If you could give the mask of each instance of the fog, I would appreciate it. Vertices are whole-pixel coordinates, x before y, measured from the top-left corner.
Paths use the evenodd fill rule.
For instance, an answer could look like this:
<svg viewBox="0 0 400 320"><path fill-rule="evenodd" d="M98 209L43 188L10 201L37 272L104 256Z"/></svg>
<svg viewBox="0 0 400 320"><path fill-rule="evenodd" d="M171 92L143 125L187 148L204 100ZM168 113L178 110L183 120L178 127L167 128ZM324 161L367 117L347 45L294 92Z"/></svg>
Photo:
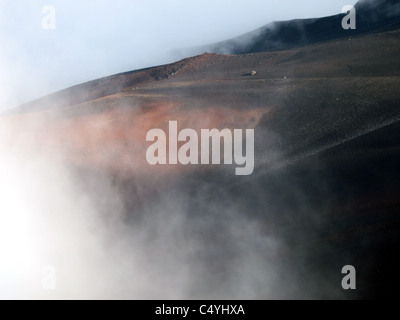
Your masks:
<svg viewBox="0 0 400 320"><path fill-rule="evenodd" d="M286 260L286 238L265 222L280 214L282 203L274 200L274 192L259 185L257 180L247 185L250 189L236 197L217 180L187 181L184 175L161 180L146 177L130 181L130 189L126 190L111 176L96 171L83 174L63 159L43 152L36 146L40 141L20 139L18 132L20 128L0 128L0 299L73 299L231 299L310 298L324 295L336 297L328 285L321 289L315 282L324 278L325 274L315 273L310 284L305 286L299 274L305 274L304 265L293 265ZM180 60L173 49L211 43L247 32L274 20L320 16L338 13L349 1L331 1L322 5L320 1L305 1L295 5L286 1L197 1L145 1L86 1L78 6L72 6L69 1L52 1L57 13L57 29L44 31L41 27L43 1L0 1L0 111L63 88L111 74ZM310 212L305 193L289 179L279 182L281 190L294 194L299 215ZM307 228L298 231L299 237L322 222L311 219ZM254 199L259 215L249 216L249 205ZM50 276L48 270L55 270L49 288L45 285ZM272 154L279 154L281 150L270 150Z"/></svg>
<svg viewBox="0 0 400 320"><path fill-rule="evenodd" d="M209 185L200 182L194 195L187 192L187 184L178 176L166 189L158 187L155 182L138 183L136 192L129 196L139 201L137 208L129 208L118 187L107 177L99 175L80 177L67 165L40 154L2 153L0 158L1 199L0 206L0 298L68 299L121 299L262 298L274 297L282 284L275 276L278 272L279 262L276 255L280 245L278 240L261 232L257 219L249 219L235 202L220 190L219 200L202 203L206 197L210 197ZM49 266L55 270L54 291L45 286L47 275L45 268ZM145 193L153 189L153 195L150 201ZM196 202L203 210L192 206Z"/></svg>
<svg viewBox="0 0 400 320"><path fill-rule="evenodd" d="M37 124L32 123L21 120L18 124L23 130L2 125L0 132L0 260L0 299L257 299L343 297L338 283L339 273L332 270L309 264L309 255L322 255L331 248L316 246L311 235L318 231L324 223L321 218L330 205L322 198L316 201L325 205L316 207L311 204L327 187L318 175L310 174L310 185L318 185L318 190L311 196L296 176L279 169L282 160L279 149L269 149L267 157L257 158L256 174L245 181L226 168L206 169L199 174L171 169L165 176L156 171L151 174L144 168L136 168L136 175L127 179L92 166L80 168L68 162L68 154L62 155L49 151L46 143L29 134ZM264 129L255 131L257 144L268 140L272 146L279 137ZM268 161L268 172L260 179L257 169ZM96 131L92 136L84 136L85 141L97 141ZM333 263L341 263L344 254ZM36 118L39 125L43 119ZM325 257L323 263L330 263Z"/></svg>

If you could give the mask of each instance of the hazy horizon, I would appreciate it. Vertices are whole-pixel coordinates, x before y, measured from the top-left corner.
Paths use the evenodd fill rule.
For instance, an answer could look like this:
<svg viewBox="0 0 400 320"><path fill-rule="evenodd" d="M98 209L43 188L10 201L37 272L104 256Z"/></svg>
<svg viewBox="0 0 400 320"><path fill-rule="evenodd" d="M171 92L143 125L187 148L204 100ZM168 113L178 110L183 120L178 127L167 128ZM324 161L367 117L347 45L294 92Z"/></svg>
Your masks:
<svg viewBox="0 0 400 320"><path fill-rule="evenodd" d="M343 6L349 4L353 5L358 1L340 0L333 0L322 3L315 0L304 1L289 5L289 1L267 1L253 0L244 2L223 0L216 3L210 0L190 3L181 0L169 1L154 0L145 2L124 0L115 2L90 0L75 6L66 0L42 1L27 1L23 2L0 0L0 41L2 50L0 52L0 111L11 108L55 91L108 75L174 62L186 57L175 49L200 46L231 38L256 29L273 21L326 16L340 13ZM42 28L42 20L45 16L41 10L46 5L52 5L56 11L56 29L46 30Z"/></svg>

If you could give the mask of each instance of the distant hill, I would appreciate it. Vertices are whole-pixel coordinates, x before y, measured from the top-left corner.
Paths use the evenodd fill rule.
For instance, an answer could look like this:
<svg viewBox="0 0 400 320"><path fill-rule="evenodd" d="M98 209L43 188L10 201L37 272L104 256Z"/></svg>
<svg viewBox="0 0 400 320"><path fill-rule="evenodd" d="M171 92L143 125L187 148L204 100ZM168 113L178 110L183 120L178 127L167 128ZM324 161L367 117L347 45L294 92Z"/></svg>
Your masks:
<svg viewBox="0 0 400 320"><path fill-rule="evenodd" d="M288 49L341 38L345 37L400 29L400 0L361 0L355 5L357 12L357 30L344 30L341 26L341 22L345 14L340 14L324 18L302 19L280 22L274 22L256 30L232 39L203 47L180 52L187 56L194 55L198 53L209 52L224 54L241 54ZM182 67L186 63L185 59L174 64L126 72L91 81L65 89L27 103L2 114L9 114L21 112L30 112L50 108L60 107L83 102L116 93L128 87L158 80L166 79Z"/></svg>
<svg viewBox="0 0 400 320"><path fill-rule="evenodd" d="M342 37L353 36L367 33L387 31L400 28L400 1L396 0L361 0L355 6L357 13L357 28L354 30L344 30L341 26L341 21L346 14L339 14L332 16L320 18L305 19L301 19L279 22L273 22L258 29L235 38L200 48L199 51L203 51L227 54L240 54L260 52L274 50L282 50L329 40L337 39Z"/></svg>

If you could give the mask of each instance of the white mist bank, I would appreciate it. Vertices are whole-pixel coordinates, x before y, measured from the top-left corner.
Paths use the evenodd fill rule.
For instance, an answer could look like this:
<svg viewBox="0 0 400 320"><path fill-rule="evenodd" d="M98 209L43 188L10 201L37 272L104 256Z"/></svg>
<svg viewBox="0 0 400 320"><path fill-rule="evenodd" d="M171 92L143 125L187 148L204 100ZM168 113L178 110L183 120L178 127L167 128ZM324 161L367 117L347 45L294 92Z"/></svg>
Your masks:
<svg viewBox="0 0 400 320"><path fill-rule="evenodd" d="M96 178L89 189L82 186L87 182L74 175L68 166L57 160L45 157L39 153L31 154L20 152L17 144L13 143L14 153L1 148L0 162L0 299L180 299L203 298L252 298L272 296L280 284L276 275L279 270L277 261L264 259L266 251L273 256L279 248L279 241L261 233L256 222L249 219L236 207L235 200L231 204L209 205L210 215L192 221L189 195L179 185L161 194L141 208L142 219L127 219L132 212L127 209L117 187L108 178ZM209 238L218 230L225 233L226 238L222 243L216 243L210 247ZM223 264L224 273L216 277L212 265L218 262ZM234 255L228 259L221 259L228 252ZM219 219L225 219L222 230ZM199 190L199 199L204 196ZM3 130L2 139L6 138Z"/></svg>

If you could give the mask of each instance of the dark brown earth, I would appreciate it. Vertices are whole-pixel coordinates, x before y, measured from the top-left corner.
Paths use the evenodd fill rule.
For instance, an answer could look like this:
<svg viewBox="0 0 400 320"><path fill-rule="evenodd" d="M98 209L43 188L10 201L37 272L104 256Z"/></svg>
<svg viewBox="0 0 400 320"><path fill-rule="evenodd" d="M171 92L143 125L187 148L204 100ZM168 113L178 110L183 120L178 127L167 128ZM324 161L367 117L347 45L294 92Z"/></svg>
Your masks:
<svg viewBox="0 0 400 320"><path fill-rule="evenodd" d="M67 89L25 105L0 118L0 127L13 135L11 149L18 144L20 152L37 152L60 159L79 172L84 188L90 189L90 181L100 176L111 177L123 196L130 223L143 214L142 209L148 201L155 201L160 195L173 196L172 190L184 190L188 197L190 222L187 226L188 234L202 235L210 247L224 247L229 239L223 237L232 207L260 227L266 235L273 235L284 243L280 253L265 253L265 259L277 259L282 266L282 277L296 284L278 292L274 298L364 298L393 297L400 283L399 233L400 229L400 145L400 30L328 41L289 50L239 55L204 54L172 64L108 77ZM246 177L235 176L233 167L223 168L215 166L150 166L145 159L147 131L153 128L166 129L169 120L177 120L179 128L255 128L256 166L253 175ZM218 282L234 253L227 252L223 257L210 249L206 259L214 262L209 266L214 272L209 284ZM357 290L352 292L341 290L341 267L349 264L357 267ZM200 222L205 217L213 217L217 223L207 229ZM9 151L10 143L0 147ZM209 208L227 208L218 211Z"/></svg>

